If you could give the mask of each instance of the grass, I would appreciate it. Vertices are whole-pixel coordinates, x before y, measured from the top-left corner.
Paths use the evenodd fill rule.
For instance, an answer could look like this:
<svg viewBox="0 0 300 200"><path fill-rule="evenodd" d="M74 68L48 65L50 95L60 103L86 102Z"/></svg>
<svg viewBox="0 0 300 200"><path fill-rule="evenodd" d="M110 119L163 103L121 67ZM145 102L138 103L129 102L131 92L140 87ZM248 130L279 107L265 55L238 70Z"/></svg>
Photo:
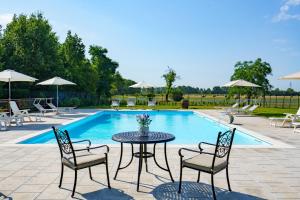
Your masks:
<svg viewBox="0 0 300 200"><path fill-rule="evenodd" d="M283 113L291 113L293 114L297 112L297 109L295 108L288 109L276 108L259 108L253 112L254 115L266 117L282 117L286 115Z"/></svg>

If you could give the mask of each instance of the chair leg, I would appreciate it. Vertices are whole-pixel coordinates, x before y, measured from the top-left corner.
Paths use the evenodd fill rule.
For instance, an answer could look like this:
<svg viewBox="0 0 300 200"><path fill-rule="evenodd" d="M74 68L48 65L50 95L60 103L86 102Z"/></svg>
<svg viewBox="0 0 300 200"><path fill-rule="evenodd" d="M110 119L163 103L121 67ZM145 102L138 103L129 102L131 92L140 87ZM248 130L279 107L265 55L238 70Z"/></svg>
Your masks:
<svg viewBox="0 0 300 200"><path fill-rule="evenodd" d="M212 187L213 199L216 200L216 197L214 185L214 177L213 176L215 175L211 174L211 181Z"/></svg>
<svg viewBox="0 0 300 200"><path fill-rule="evenodd" d="M182 169L183 171L182 162L182 158L181 156L180 165L180 172L179 185L178 193L181 193L182 181Z"/></svg>
<svg viewBox="0 0 300 200"><path fill-rule="evenodd" d="M92 174L91 171L91 167L89 167L89 175L91 180L93 180Z"/></svg>
<svg viewBox="0 0 300 200"><path fill-rule="evenodd" d="M63 176L64 169L64 165L62 163L61 166L61 172L60 179L59 188L61 188Z"/></svg>
<svg viewBox="0 0 300 200"><path fill-rule="evenodd" d="M109 176L108 167L108 163L107 154L105 154L106 156L106 163L105 161L106 166L106 170L107 180L108 188L111 189Z"/></svg>
<svg viewBox="0 0 300 200"><path fill-rule="evenodd" d="M74 172L75 170L75 176L74 183L73 187L72 194L71 196L74 197L75 189L76 189L77 177L77 171L75 168Z"/></svg>
<svg viewBox="0 0 300 200"><path fill-rule="evenodd" d="M228 189L230 191L232 191L231 188L229 179L228 166L226 168L226 175L227 179Z"/></svg>
<svg viewBox="0 0 300 200"><path fill-rule="evenodd" d="M197 181L199 184L200 178L200 171L198 171L198 176Z"/></svg>

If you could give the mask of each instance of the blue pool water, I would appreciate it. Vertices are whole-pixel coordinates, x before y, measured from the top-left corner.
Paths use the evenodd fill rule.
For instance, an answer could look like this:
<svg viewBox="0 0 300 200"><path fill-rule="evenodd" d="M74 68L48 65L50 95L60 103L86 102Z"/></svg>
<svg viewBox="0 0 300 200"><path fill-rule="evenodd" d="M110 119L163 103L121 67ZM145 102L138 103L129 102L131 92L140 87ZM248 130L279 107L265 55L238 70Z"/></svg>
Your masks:
<svg viewBox="0 0 300 200"><path fill-rule="evenodd" d="M215 143L219 131L224 131L229 129L228 127L191 111L103 111L96 114L70 124L60 127L61 129L65 129L69 131L71 139L75 140L86 139L90 139L92 143L101 144L111 144L116 142L111 140L112 135L119 132L136 130L138 129L138 125L136 121L136 115L146 113L150 115L152 122L150 126L150 130L155 131L159 131L171 133L175 135L176 139L170 143L177 144L197 144L201 141ZM269 145L267 143L237 130L234 140L234 144L243 145ZM22 144L33 144L56 143L53 130L20 142Z"/></svg>

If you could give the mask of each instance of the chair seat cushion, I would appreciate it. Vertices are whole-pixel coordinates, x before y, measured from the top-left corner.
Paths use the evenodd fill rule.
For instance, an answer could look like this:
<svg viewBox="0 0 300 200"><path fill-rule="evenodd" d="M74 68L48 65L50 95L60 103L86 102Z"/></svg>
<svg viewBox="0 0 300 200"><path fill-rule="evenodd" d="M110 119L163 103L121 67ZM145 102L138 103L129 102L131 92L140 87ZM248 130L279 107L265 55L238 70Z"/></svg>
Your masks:
<svg viewBox="0 0 300 200"><path fill-rule="evenodd" d="M216 173L227 167L227 162L224 158L220 158L216 157L214 165L214 169L212 169L213 155L207 154L202 153L193 157L183 160L183 166L208 172Z"/></svg>
<svg viewBox="0 0 300 200"><path fill-rule="evenodd" d="M73 157L66 158L62 158L62 162L69 167L73 169L80 169L95 165L104 163L106 159L105 156L106 155L92 153L87 151L85 151L78 153L76 151L76 163L77 165L75 166Z"/></svg>

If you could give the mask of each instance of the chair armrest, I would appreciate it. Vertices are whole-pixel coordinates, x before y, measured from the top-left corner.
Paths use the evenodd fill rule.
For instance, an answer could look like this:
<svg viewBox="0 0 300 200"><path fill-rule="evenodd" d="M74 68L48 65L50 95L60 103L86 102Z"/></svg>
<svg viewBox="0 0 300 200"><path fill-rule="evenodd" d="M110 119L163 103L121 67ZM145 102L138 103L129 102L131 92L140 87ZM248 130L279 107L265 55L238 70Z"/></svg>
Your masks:
<svg viewBox="0 0 300 200"><path fill-rule="evenodd" d="M28 113L30 109L23 109L19 111L23 114L28 114Z"/></svg>
<svg viewBox="0 0 300 200"><path fill-rule="evenodd" d="M72 143L77 143L88 142L88 147L92 146L91 145L91 141L87 139L83 140L72 141Z"/></svg>
<svg viewBox="0 0 300 200"><path fill-rule="evenodd" d="M216 147L216 145L211 143L204 142L200 142L198 145L199 148L202 152L203 150L204 149L200 146L203 144L212 146Z"/></svg>
<svg viewBox="0 0 300 200"><path fill-rule="evenodd" d="M83 151L88 150L88 151L92 149L97 149L101 148L106 147L106 153L110 152L109 151L109 147L106 145L100 145L102 146L89 147L81 149L77 149L73 151Z"/></svg>
<svg viewBox="0 0 300 200"><path fill-rule="evenodd" d="M202 153L202 151L195 150L186 148L180 148L178 152L178 153L180 157L184 157L184 155L182 155L182 150L193 152L198 153Z"/></svg>

